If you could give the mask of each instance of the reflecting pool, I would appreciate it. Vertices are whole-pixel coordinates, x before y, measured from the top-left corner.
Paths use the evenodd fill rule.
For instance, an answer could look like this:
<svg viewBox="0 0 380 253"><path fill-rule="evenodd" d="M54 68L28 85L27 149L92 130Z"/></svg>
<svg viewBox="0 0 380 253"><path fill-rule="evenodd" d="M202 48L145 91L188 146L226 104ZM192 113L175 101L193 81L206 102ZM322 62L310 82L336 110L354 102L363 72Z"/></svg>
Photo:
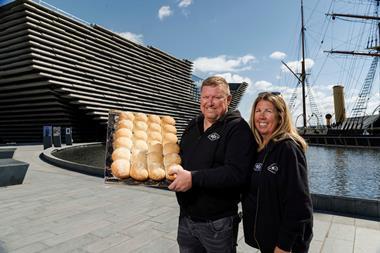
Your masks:
<svg viewBox="0 0 380 253"><path fill-rule="evenodd" d="M367 199L380 199L380 150L346 148L326 147L316 147L310 146L307 152L307 158L311 191L313 193L341 196L355 197ZM73 147L68 149L52 153L57 157L69 161L101 168L105 167L105 144L97 144L95 145Z"/></svg>

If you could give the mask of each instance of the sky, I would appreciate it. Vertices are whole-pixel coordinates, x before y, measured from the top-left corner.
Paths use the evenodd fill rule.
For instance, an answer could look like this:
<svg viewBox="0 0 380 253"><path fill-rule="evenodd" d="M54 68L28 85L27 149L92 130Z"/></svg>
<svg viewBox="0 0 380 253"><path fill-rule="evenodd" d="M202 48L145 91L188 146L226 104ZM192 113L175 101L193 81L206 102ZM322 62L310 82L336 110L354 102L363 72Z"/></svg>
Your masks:
<svg viewBox="0 0 380 253"><path fill-rule="evenodd" d="M282 59L295 72L299 69L301 19L300 8L301 0L239 0L235 1L227 0L114 0L110 1L92 0L44 0L44 2L89 23L94 23L121 35L139 44L153 46L177 58L193 61L194 74L202 78L212 75L224 76L230 82L248 82L248 88L239 106L242 115L248 120L252 104L258 93L264 91L280 91L288 102L297 85L297 81L281 62ZM304 0L304 10L306 34L306 66L309 74L308 81L312 89L312 94L321 114L333 113L332 85L339 84L345 86L346 102L346 110L349 114L350 109L355 101L366 74L371 59L366 59L366 65L361 64L353 69L343 64L344 57L330 57L323 50L340 49L347 44L343 41L343 30L352 36L353 30L331 26L331 20L324 14L332 10L330 0ZM367 114L372 114L374 108L380 104L379 78L376 76ZM298 87L293 117L297 125L302 124L301 113L301 91ZM354 73L357 69L361 70L353 84L345 78ZM355 2L355 0L345 0L342 5L345 13L350 11L348 2ZM307 107L307 114L310 115L311 109ZM338 9L338 4L332 7ZM359 28L359 33L364 30Z"/></svg>

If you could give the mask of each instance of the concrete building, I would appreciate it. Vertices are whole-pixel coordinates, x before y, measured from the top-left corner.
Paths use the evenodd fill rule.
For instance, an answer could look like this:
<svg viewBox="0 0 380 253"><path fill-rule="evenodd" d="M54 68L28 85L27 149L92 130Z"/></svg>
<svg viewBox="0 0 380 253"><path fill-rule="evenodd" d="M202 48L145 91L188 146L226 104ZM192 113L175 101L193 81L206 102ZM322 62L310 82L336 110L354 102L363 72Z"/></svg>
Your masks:
<svg viewBox="0 0 380 253"><path fill-rule="evenodd" d="M0 7L0 143L40 143L42 139L42 129L44 125L67 127L72 127L73 141L104 141L109 109L116 109L173 116L176 120L180 135L188 120L199 113L199 108L195 86L192 78L192 63L187 60L180 60L154 47L139 45L95 24L90 24L62 12L29 0L16 0ZM238 105L234 102L234 108Z"/></svg>

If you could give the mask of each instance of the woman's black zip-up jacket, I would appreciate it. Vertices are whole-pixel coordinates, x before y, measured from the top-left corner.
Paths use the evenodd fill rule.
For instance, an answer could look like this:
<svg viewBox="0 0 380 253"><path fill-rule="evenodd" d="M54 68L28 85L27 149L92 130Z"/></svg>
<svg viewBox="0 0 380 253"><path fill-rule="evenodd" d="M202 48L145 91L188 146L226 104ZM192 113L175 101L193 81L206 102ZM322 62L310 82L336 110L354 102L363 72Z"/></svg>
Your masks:
<svg viewBox="0 0 380 253"><path fill-rule="evenodd" d="M304 152L300 148L293 140L287 139L275 143L270 142L265 149L259 152L257 160L252 170L251 182L248 190L244 195L242 203L243 211L243 218L244 234L246 243L256 248L259 248L263 253L272 252L276 245L284 250L298 253L301 252L307 252L312 236L313 217L312 216L312 203L309 191L306 160Z"/></svg>
<svg viewBox="0 0 380 253"><path fill-rule="evenodd" d="M240 115L238 111L228 112L203 133L203 128L204 116L199 116L191 121L182 136L180 144L180 153L182 161L182 165L184 169L191 171L192 175L192 188L186 192L177 192L177 198L181 211L180 215L190 216L191 218L203 220L213 220L237 214L238 206L243 187L249 177L249 171L255 160L256 146L252 132L247 123Z"/></svg>

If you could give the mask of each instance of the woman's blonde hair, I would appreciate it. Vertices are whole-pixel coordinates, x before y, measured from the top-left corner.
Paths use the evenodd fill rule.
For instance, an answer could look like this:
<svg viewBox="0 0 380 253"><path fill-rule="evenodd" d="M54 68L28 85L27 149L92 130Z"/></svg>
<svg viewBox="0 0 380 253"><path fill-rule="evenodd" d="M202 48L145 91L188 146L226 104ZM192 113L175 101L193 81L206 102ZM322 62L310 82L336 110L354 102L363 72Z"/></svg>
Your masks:
<svg viewBox="0 0 380 253"><path fill-rule="evenodd" d="M277 112L278 124L275 130L270 137L270 141L271 140L275 142L285 139L292 139L296 144L300 146L303 151L305 152L307 148L307 144L303 138L298 134L296 127L292 124L291 114L285 101L282 96L278 93L264 92L259 94L252 106L251 111L250 119L249 123L258 144L258 149L259 151L263 149L267 143L264 143L262 138L260 134L256 128L254 123L256 106L262 100L270 102L273 104Z"/></svg>

